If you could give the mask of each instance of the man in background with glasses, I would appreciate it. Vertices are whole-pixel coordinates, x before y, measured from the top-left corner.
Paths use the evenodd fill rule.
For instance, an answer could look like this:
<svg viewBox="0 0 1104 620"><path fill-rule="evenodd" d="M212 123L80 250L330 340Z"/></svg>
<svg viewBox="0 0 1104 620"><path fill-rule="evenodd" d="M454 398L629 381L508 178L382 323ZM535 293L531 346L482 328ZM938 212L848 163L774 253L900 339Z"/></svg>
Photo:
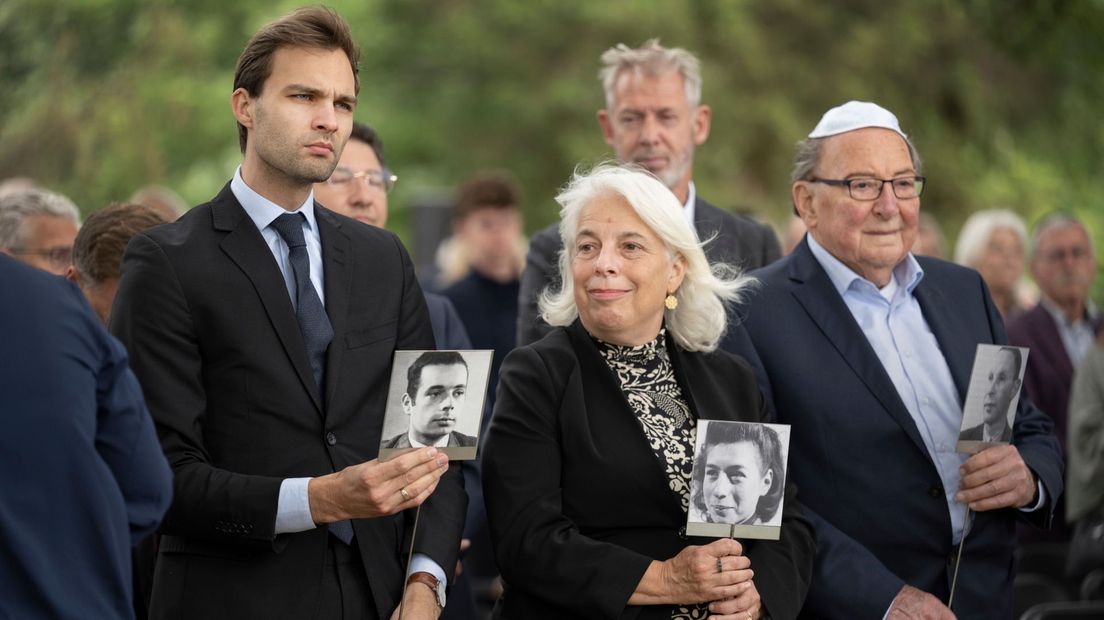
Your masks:
<svg viewBox="0 0 1104 620"><path fill-rule="evenodd" d="M44 189L35 188L12 193L0 199L0 253L8 254L27 264L56 275L65 275L72 261L73 244L80 224L79 212L73 202L64 196Z"/></svg>
<svg viewBox="0 0 1104 620"><path fill-rule="evenodd" d="M820 618L896 618L1011 617L1016 522L1022 519L1046 528L1062 489L1062 464L1050 421L1026 398L1020 398L1012 445L995 446L970 457L955 451L965 396L978 343L1007 344L1003 324L979 273L944 261L912 255L924 186L919 156L893 114L876 104L853 101L828 111L798 149L792 180L792 203L809 232L788 257L753 273L762 283L742 309L746 328L769 378L778 422L792 424L791 470L817 534L818 552L804 613ZM964 541L953 603L949 601L959 542Z"/></svg>
<svg viewBox="0 0 1104 620"><path fill-rule="evenodd" d="M397 178L386 166L382 150L382 142L376 131L362 123L354 122L352 132L337 166L328 180L314 184L315 198L325 206L341 214L373 226L384 228L388 217L388 193L392 190Z"/></svg>

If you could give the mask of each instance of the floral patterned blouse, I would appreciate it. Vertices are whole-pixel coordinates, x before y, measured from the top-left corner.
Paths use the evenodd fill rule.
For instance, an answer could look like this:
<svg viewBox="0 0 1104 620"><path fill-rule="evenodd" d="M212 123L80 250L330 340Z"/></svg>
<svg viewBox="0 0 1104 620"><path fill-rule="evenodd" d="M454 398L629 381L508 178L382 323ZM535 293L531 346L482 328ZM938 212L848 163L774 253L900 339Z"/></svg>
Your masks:
<svg viewBox="0 0 1104 620"><path fill-rule="evenodd" d="M689 510L696 425L675 376L665 342L665 330L661 330L657 338L643 345L633 346L616 345L595 339L599 352L619 381L623 393L642 428L645 437L665 472L669 487L680 499L684 510ZM709 617L706 605L685 607L673 607L672 620L693 620Z"/></svg>

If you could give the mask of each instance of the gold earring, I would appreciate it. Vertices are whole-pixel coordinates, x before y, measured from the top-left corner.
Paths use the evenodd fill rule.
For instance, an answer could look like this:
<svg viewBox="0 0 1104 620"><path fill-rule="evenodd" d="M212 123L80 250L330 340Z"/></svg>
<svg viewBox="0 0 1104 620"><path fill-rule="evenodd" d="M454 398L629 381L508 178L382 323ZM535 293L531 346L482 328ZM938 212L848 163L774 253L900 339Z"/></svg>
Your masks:
<svg viewBox="0 0 1104 620"><path fill-rule="evenodd" d="M667 296L664 301L665 307L669 310L675 310L678 306L679 302L673 293Z"/></svg>

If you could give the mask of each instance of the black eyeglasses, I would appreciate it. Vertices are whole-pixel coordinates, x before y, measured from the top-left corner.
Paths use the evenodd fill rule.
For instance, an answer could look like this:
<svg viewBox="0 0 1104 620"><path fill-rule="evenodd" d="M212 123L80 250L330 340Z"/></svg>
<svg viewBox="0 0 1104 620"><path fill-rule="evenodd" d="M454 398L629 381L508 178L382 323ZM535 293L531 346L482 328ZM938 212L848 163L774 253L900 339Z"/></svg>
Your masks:
<svg viewBox="0 0 1104 620"><path fill-rule="evenodd" d="M378 171L372 170L353 171L344 167L336 167L328 180L329 184L336 187L347 188L354 180L361 179L368 184L371 188L385 192L390 192L399 178L386 168Z"/></svg>
<svg viewBox="0 0 1104 620"><path fill-rule="evenodd" d="M863 177L839 180L813 178L809 181L835 186L847 186L850 197L856 200L871 201L878 199L883 189L884 184L890 183L895 197L902 200L916 198L922 194L927 178L920 176L906 176L889 179L882 179Z"/></svg>

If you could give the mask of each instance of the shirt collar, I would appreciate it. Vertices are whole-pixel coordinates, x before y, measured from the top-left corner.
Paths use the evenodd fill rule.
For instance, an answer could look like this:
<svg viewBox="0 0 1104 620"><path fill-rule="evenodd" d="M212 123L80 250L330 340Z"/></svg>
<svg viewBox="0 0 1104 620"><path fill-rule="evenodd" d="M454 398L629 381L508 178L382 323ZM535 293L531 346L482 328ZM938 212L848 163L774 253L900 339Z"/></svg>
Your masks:
<svg viewBox="0 0 1104 620"><path fill-rule="evenodd" d="M1084 315L1080 318L1078 322L1070 322L1062 309L1054 302L1044 295L1040 294L1039 304L1050 314L1056 323L1061 326L1072 326L1077 324L1081 321L1086 321L1090 323L1096 320L1099 313L1094 303L1091 299L1086 299Z"/></svg>
<svg viewBox="0 0 1104 620"><path fill-rule="evenodd" d="M267 227L278 217L289 212L262 196L247 185L241 176L241 169L239 165L231 182L231 189L238 201L259 230L263 230ZM306 218L309 230L317 231L313 193L313 187L302 205L291 213L302 213Z"/></svg>
<svg viewBox="0 0 1104 620"><path fill-rule="evenodd" d="M813 256L824 269L833 285L841 296L858 283L865 283L890 300L895 296L899 287L903 284L907 293L911 295L923 277L924 273L915 257L910 253L893 269L893 278L889 284L881 289L855 272L849 267L826 250L822 245L817 242L812 234L807 234L806 238Z"/></svg>
<svg viewBox="0 0 1104 620"><path fill-rule="evenodd" d="M683 205L683 213L692 228L694 228L694 224L696 200L696 188L692 180L689 185L687 200Z"/></svg>

